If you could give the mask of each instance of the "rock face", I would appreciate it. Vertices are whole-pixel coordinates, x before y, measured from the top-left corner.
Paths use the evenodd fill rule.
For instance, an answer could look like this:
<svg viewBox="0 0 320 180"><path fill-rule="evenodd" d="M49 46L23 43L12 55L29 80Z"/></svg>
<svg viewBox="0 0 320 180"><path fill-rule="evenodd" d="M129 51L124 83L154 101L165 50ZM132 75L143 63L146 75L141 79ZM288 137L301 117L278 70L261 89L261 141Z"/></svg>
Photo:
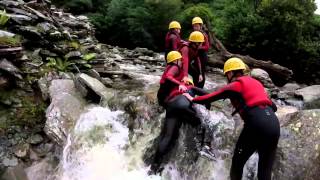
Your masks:
<svg viewBox="0 0 320 180"><path fill-rule="evenodd" d="M75 88L73 80L53 80L49 89L51 99L51 103L46 112L47 119L44 130L49 137L59 144L63 145L66 139L67 134L69 129L73 126L75 122L78 118L84 107L84 103L80 96Z"/></svg>
<svg viewBox="0 0 320 180"><path fill-rule="evenodd" d="M305 104L305 108L309 109L313 109L313 108L317 109L320 108L320 85L312 85L314 86L310 86L300 89L296 90L295 92L295 96L302 98Z"/></svg>
<svg viewBox="0 0 320 180"><path fill-rule="evenodd" d="M316 109L312 110L304 110L300 112L281 128L281 136L278 147L278 151L276 160L274 166L274 179L284 180L301 179L307 179L314 180L319 179L320 160L319 156L320 152L320 123L319 119L320 115L320 109Z"/></svg>
<svg viewBox="0 0 320 180"><path fill-rule="evenodd" d="M98 80L87 75L83 73L81 74L80 74L78 78L81 84L90 89L99 96L100 96L102 100L109 100L113 95L113 93L111 89L106 88L104 84L103 84Z"/></svg>
<svg viewBox="0 0 320 180"><path fill-rule="evenodd" d="M261 69L255 68L256 69L252 69L251 74L252 77L258 80L267 88L274 88L275 86L272 81L267 72Z"/></svg>

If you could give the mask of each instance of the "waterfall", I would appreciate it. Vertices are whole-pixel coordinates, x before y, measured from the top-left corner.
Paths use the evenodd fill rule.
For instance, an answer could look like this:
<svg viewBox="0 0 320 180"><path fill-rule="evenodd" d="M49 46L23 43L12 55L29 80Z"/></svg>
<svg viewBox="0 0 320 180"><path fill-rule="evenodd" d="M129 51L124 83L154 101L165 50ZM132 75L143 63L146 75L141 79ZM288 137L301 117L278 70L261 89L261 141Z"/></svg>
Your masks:
<svg viewBox="0 0 320 180"><path fill-rule="evenodd" d="M90 179L95 180L113 180L126 179L135 180L148 179L153 180L160 179L160 177L154 176L148 176L147 173L148 168L141 164L134 167L129 167L129 162L130 158L126 155L126 150L128 147L128 128L121 123L121 120L123 112L119 111L111 111L107 108L99 107L91 107L86 113L82 114L73 130L68 137L68 141L63 151L63 156L60 167L58 179L65 180L86 180Z"/></svg>

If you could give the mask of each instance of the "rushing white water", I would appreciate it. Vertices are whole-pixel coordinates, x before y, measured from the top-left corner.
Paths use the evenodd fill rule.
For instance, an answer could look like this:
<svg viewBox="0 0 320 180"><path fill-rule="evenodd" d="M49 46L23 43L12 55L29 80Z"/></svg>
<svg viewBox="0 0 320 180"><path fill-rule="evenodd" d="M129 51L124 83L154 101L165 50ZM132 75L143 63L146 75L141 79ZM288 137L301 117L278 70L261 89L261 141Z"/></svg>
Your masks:
<svg viewBox="0 0 320 180"><path fill-rule="evenodd" d="M61 164L62 165L59 179L64 180L124 180L128 179L133 180L150 179L154 180L161 178L157 176L148 176L147 173L148 168L143 166L143 164L139 166L129 168L129 159L126 155L126 151L128 143L128 129L122 124L120 122L122 112L118 111L112 112L108 108L98 107L94 107L89 109L87 113L81 115L80 119L78 120L73 132L69 135L67 144L64 149L63 154L63 158Z"/></svg>

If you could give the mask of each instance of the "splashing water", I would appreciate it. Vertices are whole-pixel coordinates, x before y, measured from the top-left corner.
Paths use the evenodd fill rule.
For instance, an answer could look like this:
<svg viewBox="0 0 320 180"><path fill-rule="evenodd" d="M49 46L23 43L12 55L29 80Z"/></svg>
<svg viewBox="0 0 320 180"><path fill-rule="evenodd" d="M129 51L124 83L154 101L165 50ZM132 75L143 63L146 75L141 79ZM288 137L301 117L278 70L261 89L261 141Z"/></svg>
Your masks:
<svg viewBox="0 0 320 180"><path fill-rule="evenodd" d="M139 166L129 170L128 165L128 157L126 157L125 153L128 142L128 128L122 125L119 121L123 112L119 111L112 112L108 108L98 107L94 107L89 109L87 113L81 115L75 126L74 131L69 135L67 144L64 149L62 163L60 171L61 177L56 179L67 180L117 180L121 179L126 180L126 179L135 180L147 179L154 180L161 179L157 176L147 176L147 167Z"/></svg>

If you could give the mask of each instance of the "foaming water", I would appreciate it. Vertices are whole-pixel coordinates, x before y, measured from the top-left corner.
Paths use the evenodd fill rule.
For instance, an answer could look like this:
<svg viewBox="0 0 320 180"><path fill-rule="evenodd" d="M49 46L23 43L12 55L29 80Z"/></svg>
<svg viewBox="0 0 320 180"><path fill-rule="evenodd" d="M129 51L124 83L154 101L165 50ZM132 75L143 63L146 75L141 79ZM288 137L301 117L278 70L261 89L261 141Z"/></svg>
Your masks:
<svg viewBox="0 0 320 180"><path fill-rule="evenodd" d="M156 180L161 178L157 176L147 176L147 167L142 166L128 167L129 158L125 154L128 143L128 128L120 123L121 115L124 112L118 111L111 111L107 108L99 107L94 107L89 109L87 113L81 115L75 126L74 131L69 134L68 141L63 152L63 158L61 164L60 175L59 180L121 180L130 180L139 180L144 179L149 180Z"/></svg>

